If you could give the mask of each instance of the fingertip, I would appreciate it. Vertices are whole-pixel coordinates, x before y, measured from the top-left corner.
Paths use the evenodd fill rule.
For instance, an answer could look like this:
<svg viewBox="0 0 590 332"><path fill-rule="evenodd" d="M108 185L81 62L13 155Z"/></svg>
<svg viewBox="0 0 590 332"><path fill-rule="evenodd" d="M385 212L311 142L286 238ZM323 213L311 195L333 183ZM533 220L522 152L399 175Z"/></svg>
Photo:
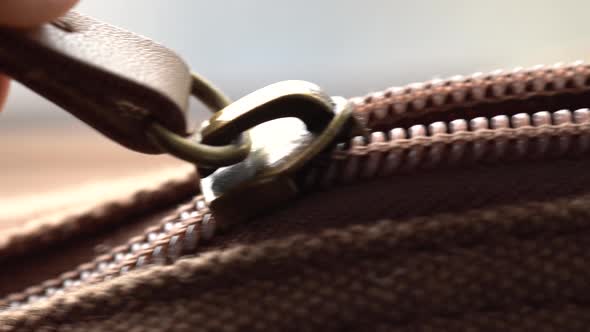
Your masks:
<svg viewBox="0 0 590 332"><path fill-rule="evenodd" d="M0 25L16 27L32 27L55 19L61 16L75 6L78 0L46 0L42 1L36 0L0 0Z"/></svg>
<svg viewBox="0 0 590 332"><path fill-rule="evenodd" d="M10 82L8 78L4 76L0 75L0 113L1 113L7 97Z"/></svg>

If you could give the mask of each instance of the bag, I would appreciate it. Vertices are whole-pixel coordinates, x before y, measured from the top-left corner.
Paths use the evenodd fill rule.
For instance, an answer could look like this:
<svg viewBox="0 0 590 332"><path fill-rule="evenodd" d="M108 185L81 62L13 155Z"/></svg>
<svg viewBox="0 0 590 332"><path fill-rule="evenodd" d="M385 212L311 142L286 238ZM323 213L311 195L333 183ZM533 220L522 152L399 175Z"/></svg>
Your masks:
<svg viewBox="0 0 590 332"><path fill-rule="evenodd" d="M148 153L169 153L198 164L198 171L182 169L175 175L154 175L154 188L135 188L133 184L103 183L103 188L118 188L109 195L98 197L90 204L75 206L52 217L40 217L0 236L1 296L0 331L289 331L327 330L420 331L590 331L590 190L590 159L590 66L579 63L461 76L395 88L348 100L327 96L311 83L295 81L278 83L231 103L204 79L190 75L182 61L158 44L71 12L60 23L29 32L0 30L0 68L126 147ZM212 108L222 108L195 137L186 138L184 114L190 91ZM92 248L101 243L113 243L117 246L96 258Z"/></svg>

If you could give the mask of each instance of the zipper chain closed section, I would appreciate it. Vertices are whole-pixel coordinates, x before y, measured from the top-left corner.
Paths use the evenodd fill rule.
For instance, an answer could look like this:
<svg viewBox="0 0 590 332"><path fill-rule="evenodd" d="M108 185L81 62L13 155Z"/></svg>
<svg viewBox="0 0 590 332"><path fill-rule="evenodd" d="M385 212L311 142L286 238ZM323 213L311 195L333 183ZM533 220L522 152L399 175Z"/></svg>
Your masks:
<svg viewBox="0 0 590 332"><path fill-rule="evenodd" d="M7 310L12 310L64 292L84 284L100 282L150 264L163 264L175 262L182 254L194 252L199 244L212 238L216 230L216 221L212 216L202 196L198 196L189 203L182 205L171 215L163 219L159 225L146 229L143 235L130 239L127 244L115 248L107 254L98 257L90 263L80 265L76 270L64 273L57 278L49 280L40 285L28 288L21 293L10 295L0 303L0 308Z"/></svg>

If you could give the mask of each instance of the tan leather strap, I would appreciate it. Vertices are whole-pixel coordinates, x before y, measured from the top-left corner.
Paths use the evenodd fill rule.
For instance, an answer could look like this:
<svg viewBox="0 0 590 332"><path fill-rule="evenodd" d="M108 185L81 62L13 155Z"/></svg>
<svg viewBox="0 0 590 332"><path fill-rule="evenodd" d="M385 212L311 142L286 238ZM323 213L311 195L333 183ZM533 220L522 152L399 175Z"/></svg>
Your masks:
<svg viewBox="0 0 590 332"><path fill-rule="evenodd" d="M31 30L15 30L0 28L0 70L57 104L75 116L117 142L131 149L146 153L161 153L159 149L150 142L145 135L145 127L148 122L154 120L175 133L184 134L186 129L185 117L191 86L191 76L188 67L177 55L153 41L118 28L97 21L71 11L60 20Z"/></svg>

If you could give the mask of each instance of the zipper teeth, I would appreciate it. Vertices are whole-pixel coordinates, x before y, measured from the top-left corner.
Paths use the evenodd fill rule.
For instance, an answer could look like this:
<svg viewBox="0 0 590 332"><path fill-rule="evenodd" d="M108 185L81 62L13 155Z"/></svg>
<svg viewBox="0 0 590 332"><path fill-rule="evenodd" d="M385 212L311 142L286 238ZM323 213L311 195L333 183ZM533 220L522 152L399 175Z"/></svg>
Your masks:
<svg viewBox="0 0 590 332"><path fill-rule="evenodd" d="M387 132L374 132L368 137L359 136L352 138L349 142L339 144L333 152L329 161L320 168L311 170L304 182L308 187L329 187L336 184L377 177L436 167L453 166L466 163L479 163L569 155L579 155L590 151L590 109L585 108L574 111L560 110L552 113L544 111L532 114L520 113L512 116L500 115L489 118L480 117L469 120L460 119L449 122L435 122L428 125L415 125L408 128L395 128Z"/></svg>
<svg viewBox="0 0 590 332"><path fill-rule="evenodd" d="M590 112L587 108L574 111L563 110L553 113L517 114L511 117L503 116L433 123L427 126L417 125L407 128L396 128L386 132L373 132L369 138L357 137L337 146L327 165L310 170L305 180L308 186L327 186L418 169L468 161L497 161L512 155L522 158L529 154L539 157L552 153L586 152L590 146ZM508 72L498 70L486 75L479 73L467 77L455 76L447 80L435 80L425 83L417 83L351 99L355 106L357 115L370 127L382 124L389 124L415 111L428 112L473 104L584 90L589 86L590 68L578 61L568 65L536 66L531 69L518 68ZM147 229L144 234L76 269L0 301L0 312L19 308L72 289L79 285L103 281L149 264L171 263L184 254L194 252L199 242L208 240L215 234L216 224L202 196L198 196L189 203L179 207L174 214L166 218L157 226ZM508 141L515 141L514 149L508 145Z"/></svg>
<svg viewBox="0 0 590 332"><path fill-rule="evenodd" d="M378 92L374 92L362 97L351 98L358 111L358 115L364 122L370 128L386 125L420 112L420 114L442 111L450 108L465 107L475 104L499 102L514 99L523 99L533 96L546 96L558 93L579 92L588 89L590 85L590 66L584 64L581 60L569 64L559 63L550 66L538 65L527 69L518 67L508 71L496 70L486 74L480 72L467 76L456 75L448 79L436 79L423 83L414 83L401 87L394 87Z"/></svg>
<svg viewBox="0 0 590 332"><path fill-rule="evenodd" d="M180 256L189 252L193 252L201 241L207 241L215 235L216 223L209 210L203 198L200 194L189 203L179 207L175 213L163 219L159 225L147 229L142 236L134 237L126 244L113 249L109 254L100 256L89 263L81 265L74 271L67 272L54 279L49 280L38 286L31 287L18 294L9 295L0 305L0 311L17 309L27 304L31 304L74 288L82 284L94 283L109 279L149 264L159 264L172 263Z"/></svg>

